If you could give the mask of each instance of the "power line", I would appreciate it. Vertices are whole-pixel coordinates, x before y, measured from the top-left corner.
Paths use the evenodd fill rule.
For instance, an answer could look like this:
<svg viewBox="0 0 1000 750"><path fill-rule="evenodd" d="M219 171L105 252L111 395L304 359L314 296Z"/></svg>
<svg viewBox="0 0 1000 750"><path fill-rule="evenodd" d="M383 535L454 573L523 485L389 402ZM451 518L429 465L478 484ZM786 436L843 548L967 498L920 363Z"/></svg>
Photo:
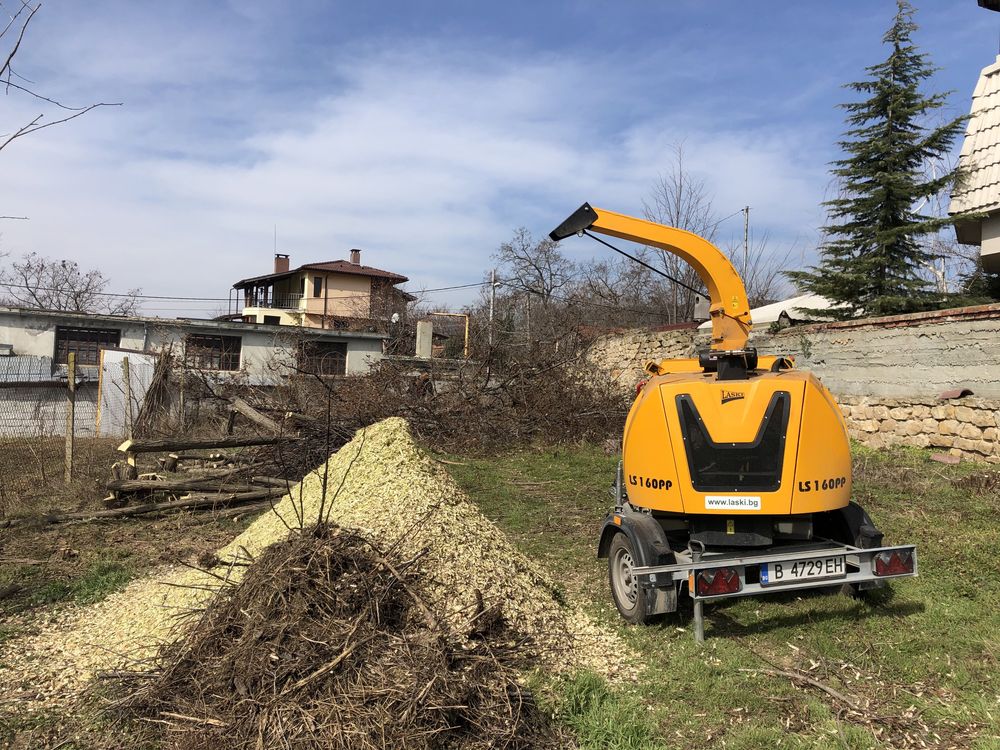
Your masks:
<svg viewBox="0 0 1000 750"><path fill-rule="evenodd" d="M665 317L663 314L659 314L649 308L643 309L629 308L607 303L588 302L571 297L554 293L549 293L550 298L581 306L594 307L625 312L629 312ZM524 286L518 286L508 282L498 281L498 285L505 286L510 288L528 292L541 296L543 294L537 290Z"/></svg>
<svg viewBox="0 0 1000 750"><path fill-rule="evenodd" d="M222 298L164 295L152 295L91 291L86 291L85 295L105 297L124 298L142 300L153 300L187 302L233 302L233 297ZM74 290L56 287L45 287L5 282L0 282L0 286L9 289L22 289L32 291L69 293ZM417 296L429 293L477 287L488 285L489 281L480 282L426 289L414 292L405 292ZM370 294L357 294L311 298L332 300L370 298L378 295ZM405 290L396 289L404 293ZM238 294L235 299L240 299Z"/></svg>

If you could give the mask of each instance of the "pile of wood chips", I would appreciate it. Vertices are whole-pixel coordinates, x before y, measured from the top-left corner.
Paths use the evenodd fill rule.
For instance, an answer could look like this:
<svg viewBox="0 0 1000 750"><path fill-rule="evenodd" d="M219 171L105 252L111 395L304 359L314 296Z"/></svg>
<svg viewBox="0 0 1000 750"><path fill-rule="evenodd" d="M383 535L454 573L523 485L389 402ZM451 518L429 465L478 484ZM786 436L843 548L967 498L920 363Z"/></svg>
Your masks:
<svg viewBox="0 0 1000 750"><path fill-rule="evenodd" d="M10 668L0 671L0 689L30 711L73 699L96 673L133 667L136 661L155 656L161 646L176 641L190 615L198 615L227 582L238 582L270 546L317 525L332 524L352 529L396 559L420 558L424 579L422 596L431 612L453 632L470 632L483 609L496 610L506 623L512 639L530 642L536 665L559 672L585 668L615 679L630 678L636 670L628 646L564 597L538 565L519 551L478 509L442 467L416 446L404 419L391 418L364 429L305 478L233 542L219 550L211 570L176 568L131 583L126 589L93 606L68 608L34 633L0 643L0 661Z"/></svg>

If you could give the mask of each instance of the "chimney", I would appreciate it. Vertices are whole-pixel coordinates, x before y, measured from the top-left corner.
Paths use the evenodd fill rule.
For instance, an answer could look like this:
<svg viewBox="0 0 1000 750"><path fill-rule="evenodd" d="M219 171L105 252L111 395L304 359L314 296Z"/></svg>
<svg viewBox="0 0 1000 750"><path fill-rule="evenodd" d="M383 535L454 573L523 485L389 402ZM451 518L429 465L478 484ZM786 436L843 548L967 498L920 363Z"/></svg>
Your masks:
<svg viewBox="0 0 1000 750"><path fill-rule="evenodd" d="M275 253L274 258L274 273L285 273L289 271L290 262L288 254Z"/></svg>
<svg viewBox="0 0 1000 750"><path fill-rule="evenodd" d="M351 249L350 254L350 262L356 265L360 265L361 249Z"/></svg>

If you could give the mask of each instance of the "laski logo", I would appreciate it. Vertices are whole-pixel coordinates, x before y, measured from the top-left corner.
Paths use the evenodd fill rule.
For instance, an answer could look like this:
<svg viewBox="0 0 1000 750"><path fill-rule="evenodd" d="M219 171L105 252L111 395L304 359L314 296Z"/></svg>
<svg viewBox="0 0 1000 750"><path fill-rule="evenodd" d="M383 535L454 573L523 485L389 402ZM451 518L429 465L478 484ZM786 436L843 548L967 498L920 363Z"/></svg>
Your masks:
<svg viewBox="0 0 1000 750"><path fill-rule="evenodd" d="M745 398L745 393L741 392L733 391L723 390L721 396L721 403L724 404L736 400L740 400Z"/></svg>

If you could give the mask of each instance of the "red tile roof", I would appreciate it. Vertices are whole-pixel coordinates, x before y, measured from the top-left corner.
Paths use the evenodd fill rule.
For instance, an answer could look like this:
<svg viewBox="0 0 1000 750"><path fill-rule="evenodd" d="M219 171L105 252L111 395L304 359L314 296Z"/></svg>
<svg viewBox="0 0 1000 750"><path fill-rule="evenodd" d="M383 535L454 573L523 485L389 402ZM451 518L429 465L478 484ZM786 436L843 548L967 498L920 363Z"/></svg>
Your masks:
<svg viewBox="0 0 1000 750"><path fill-rule="evenodd" d="M286 278L303 271L324 271L330 273L339 273L387 279L395 284L406 282L408 278L402 275L376 268L352 263L346 260L337 260L333 261L306 264L286 272L268 274L241 280L233 284L234 288L241 288L256 283Z"/></svg>

